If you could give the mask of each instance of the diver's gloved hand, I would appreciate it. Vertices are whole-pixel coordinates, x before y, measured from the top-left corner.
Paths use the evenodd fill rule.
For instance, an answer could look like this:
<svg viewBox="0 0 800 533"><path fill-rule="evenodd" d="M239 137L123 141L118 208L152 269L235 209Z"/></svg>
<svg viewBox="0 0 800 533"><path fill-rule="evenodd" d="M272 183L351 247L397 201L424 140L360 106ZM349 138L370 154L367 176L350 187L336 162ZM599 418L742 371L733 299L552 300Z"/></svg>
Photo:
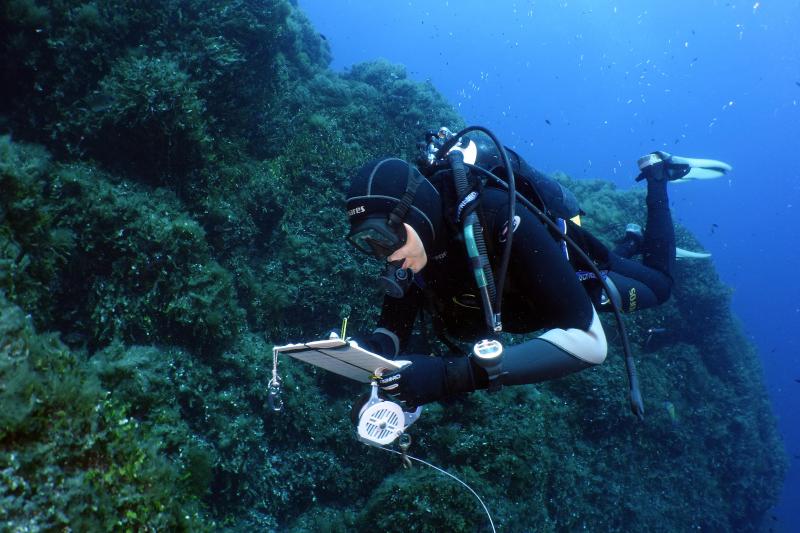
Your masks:
<svg viewBox="0 0 800 533"><path fill-rule="evenodd" d="M460 393L475 391L476 387L470 357L440 357L421 355L403 355L399 359L410 361L410 364L397 371L383 375L378 381L381 390L397 401L401 402L406 410L413 409L420 405L441 400Z"/></svg>
<svg viewBox="0 0 800 533"><path fill-rule="evenodd" d="M377 328L372 334L364 336L360 336L355 339L360 347L373 353L381 355L390 358L394 358L399 351L399 347L400 343L398 337L392 332L384 328Z"/></svg>
<svg viewBox="0 0 800 533"><path fill-rule="evenodd" d="M673 155L663 151L655 151L640 158L637 162L640 172L635 181L646 179L653 181L670 181L681 182L699 179L712 179L720 177L732 170L731 166L721 161L709 159L688 158Z"/></svg>

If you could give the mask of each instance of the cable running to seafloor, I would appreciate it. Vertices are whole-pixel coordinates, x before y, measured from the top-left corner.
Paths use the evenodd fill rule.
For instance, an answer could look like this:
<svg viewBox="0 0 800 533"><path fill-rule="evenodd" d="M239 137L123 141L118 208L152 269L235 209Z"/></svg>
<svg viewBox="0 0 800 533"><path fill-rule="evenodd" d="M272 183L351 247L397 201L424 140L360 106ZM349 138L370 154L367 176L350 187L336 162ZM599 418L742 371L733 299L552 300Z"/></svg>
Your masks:
<svg viewBox="0 0 800 533"><path fill-rule="evenodd" d="M432 468L450 477L468 489L477 499L483 508L489 520L490 526L493 533L497 533L490 513L489 512L487 507L479 495L466 483L457 477L441 468L416 457L396 451L386 447L379 446L377 447L388 452L407 457Z"/></svg>

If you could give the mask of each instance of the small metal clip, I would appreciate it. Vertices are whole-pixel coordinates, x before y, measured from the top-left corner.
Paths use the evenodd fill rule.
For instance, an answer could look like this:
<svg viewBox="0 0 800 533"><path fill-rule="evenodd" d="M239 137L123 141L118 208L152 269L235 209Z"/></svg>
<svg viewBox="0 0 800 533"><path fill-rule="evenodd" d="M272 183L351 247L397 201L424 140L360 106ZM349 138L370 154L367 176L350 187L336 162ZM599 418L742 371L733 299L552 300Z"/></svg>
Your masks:
<svg viewBox="0 0 800 533"><path fill-rule="evenodd" d="M277 349L273 347L273 360L272 377L268 384L268 404L271 410L277 412L281 411L283 407L283 402L281 394L281 383L278 374L278 353Z"/></svg>
<svg viewBox="0 0 800 533"><path fill-rule="evenodd" d="M407 452L411 444L412 439L410 435L404 432L399 438L399 447L402 453L403 466L408 469L412 468L412 464L407 454Z"/></svg>
<svg viewBox="0 0 800 533"><path fill-rule="evenodd" d="M271 380L268 386L268 403L271 410L277 412L281 411L283 407L283 402L281 392L281 386L279 382L275 380Z"/></svg>

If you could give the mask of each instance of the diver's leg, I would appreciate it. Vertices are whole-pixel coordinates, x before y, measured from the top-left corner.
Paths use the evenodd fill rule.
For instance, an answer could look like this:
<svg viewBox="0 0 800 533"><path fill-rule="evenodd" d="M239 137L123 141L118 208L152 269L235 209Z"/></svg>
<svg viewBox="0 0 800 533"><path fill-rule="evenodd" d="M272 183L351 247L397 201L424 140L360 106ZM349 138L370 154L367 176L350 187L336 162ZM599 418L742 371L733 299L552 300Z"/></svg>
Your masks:
<svg viewBox="0 0 800 533"><path fill-rule="evenodd" d="M626 227L624 237L617 242L617 246L613 249L613 253L619 256L629 259L635 255L641 253L641 248L644 237L640 225L633 223L629 223Z"/></svg>
<svg viewBox="0 0 800 533"><path fill-rule="evenodd" d="M646 266L636 261L612 255L608 276L606 281L612 291L611 297L624 313L657 306L666 301L670 297L672 286L672 278L657 270ZM610 304L606 303L597 309L603 311L611 308Z"/></svg>
<svg viewBox="0 0 800 533"><path fill-rule="evenodd" d="M674 178L665 162L661 161L641 169L641 178L647 180L647 217L641 249L644 258L641 264L630 259L634 246L619 246L615 252L609 255L609 277L618 292L620 305L624 311L631 311L655 306L669 299L673 283L672 276L675 260L675 235L667 191L667 183Z"/></svg>
<svg viewBox="0 0 800 533"><path fill-rule="evenodd" d="M632 311L657 306L669 298L673 283L672 275L675 259L675 236L667 192L667 184L670 178L663 164L649 166L643 172L647 180L648 189L646 198L647 214L646 225L642 244L643 262L639 263L622 256L611 254L609 258L609 277L618 290L623 311Z"/></svg>
<svg viewBox="0 0 800 533"><path fill-rule="evenodd" d="M643 265L655 269L671 277L674 270L675 256L675 236L667 192L668 179L662 165L653 165L647 176L647 220L644 233L643 252Z"/></svg>
<svg viewBox="0 0 800 533"><path fill-rule="evenodd" d="M608 279L615 287L610 287L612 294L606 295L613 301L619 304L624 312L656 306L669 298L673 283L670 274L652 265L647 265L610 251L595 237L583 228L571 225L570 230L573 237L580 246L596 264L601 265L608 270ZM666 223L672 224L668 209L665 215L657 204L653 216L648 218L648 225L657 229L649 234L652 241L658 241L660 232L664 232L661 227ZM604 298L602 302L594 301L598 311L606 311L612 308ZM671 230L665 239L674 239L674 234ZM648 237L646 232L641 246L647 242ZM656 191L655 198L660 191ZM669 265L663 269L669 269Z"/></svg>

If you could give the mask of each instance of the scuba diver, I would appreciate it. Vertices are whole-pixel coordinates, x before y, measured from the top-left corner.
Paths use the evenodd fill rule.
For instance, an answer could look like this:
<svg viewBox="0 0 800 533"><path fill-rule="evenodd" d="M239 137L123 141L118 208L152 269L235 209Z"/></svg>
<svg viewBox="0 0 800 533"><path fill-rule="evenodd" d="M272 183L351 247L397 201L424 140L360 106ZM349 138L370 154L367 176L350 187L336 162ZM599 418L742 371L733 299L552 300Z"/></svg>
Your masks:
<svg viewBox="0 0 800 533"><path fill-rule="evenodd" d="M718 177L731 168L718 161L681 158L659 151L640 158L638 180L647 180L647 217L644 232L635 225L628 225L625 237L613 252L579 225L580 206L570 191L527 164L520 156L495 141L495 149L463 137L441 146L452 134L443 127L436 136L429 132L428 158L421 158L416 166L397 158L374 160L361 167L352 179L346 203L350 229L347 239L360 251L386 263L381 279L387 290L377 327L370 336L358 340L362 347L392 359L410 362L398 370L379 376L378 385L384 393L408 409L481 389L498 390L501 386L536 383L557 378L603 363L607 353L607 339L597 313L615 308L630 311L656 306L670 298L676 250L666 184L699 176ZM474 353L466 357L451 339L472 342L494 336L500 329L498 308L494 327L486 308L492 299L480 295L480 271L485 266L489 274L498 273L495 302L502 298L502 332L525 333L547 330L536 338L509 347L484 341L475 345ZM452 352L441 357L409 352L412 330L420 313L429 315L435 331ZM484 185L480 175L506 180L512 171L519 187L534 202L517 201L501 187ZM463 220L470 215L477 224L483 264L471 250L469 230L462 235ZM569 249L563 240L568 238L582 250ZM639 252L643 257L641 263L630 258ZM461 190L453 181L461 173ZM546 224L542 213L552 220Z"/></svg>

